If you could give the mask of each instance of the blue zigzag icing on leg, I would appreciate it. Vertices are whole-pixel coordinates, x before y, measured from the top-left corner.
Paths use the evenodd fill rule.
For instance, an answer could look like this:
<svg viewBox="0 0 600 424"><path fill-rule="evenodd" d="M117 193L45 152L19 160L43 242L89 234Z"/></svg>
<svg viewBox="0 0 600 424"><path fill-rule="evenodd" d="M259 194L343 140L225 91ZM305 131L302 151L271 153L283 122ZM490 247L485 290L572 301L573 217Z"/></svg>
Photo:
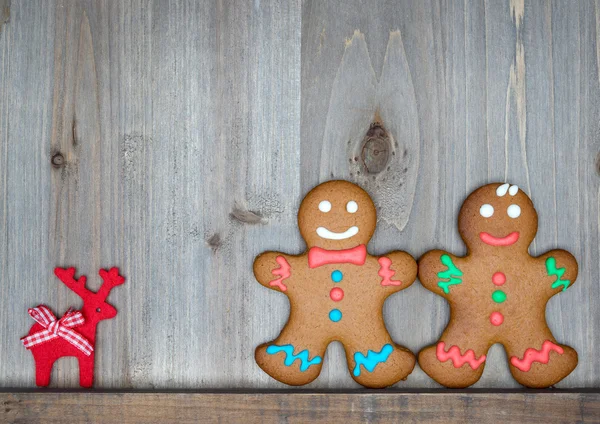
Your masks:
<svg viewBox="0 0 600 424"><path fill-rule="evenodd" d="M363 365L368 372L373 372L373 371L378 363L386 362L388 358L393 351L393 348L391 344L385 344L382 348L380 352L376 352L369 349L366 356L359 352L354 353L354 359L356 364L352 374L356 377L360 376L361 371L360 366Z"/></svg>
<svg viewBox="0 0 600 424"><path fill-rule="evenodd" d="M295 360L299 359L301 362L300 371L304 372L312 365L320 364L322 360L321 356L316 356L312 359L309 359L309 352L307 349L303 350L296 355L294 355L294 347L290 344L280 346L276 345L271 345L267 347L266 352L272 355L281 352L285 352L286 356L284 363L285 366L291 366Z"/></svg>

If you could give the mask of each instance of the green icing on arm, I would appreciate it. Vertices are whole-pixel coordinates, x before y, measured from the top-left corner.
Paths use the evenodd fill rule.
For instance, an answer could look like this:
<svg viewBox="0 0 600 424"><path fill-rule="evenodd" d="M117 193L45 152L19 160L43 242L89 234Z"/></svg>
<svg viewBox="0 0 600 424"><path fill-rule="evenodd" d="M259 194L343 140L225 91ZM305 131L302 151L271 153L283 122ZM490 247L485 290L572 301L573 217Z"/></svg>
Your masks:
<svg viewBox="0 0 600 424"><path fill-rule="evenodd" d="M438 272L437 276L442 279L447 281L439 281L438 285L447 295L449 292L449 286L453 285L457 285L462 283L462 279L458 277L463 275L462 271L456 267L449 255L443 254L440 259L442 264L446 266L448 270Z"/></svg>
<svg viewBox="0 0 600 424"><path fill-rule="evenodd" d="M556 268L556 261L554 257L548 257L546 260L546 267L548 276L555 276L557 277L555 281L551 287L554 289L563 286L562 292L566 290L570 284L570 280L564 279L563 281L562 277L565 272L565 268Z"/></svg>

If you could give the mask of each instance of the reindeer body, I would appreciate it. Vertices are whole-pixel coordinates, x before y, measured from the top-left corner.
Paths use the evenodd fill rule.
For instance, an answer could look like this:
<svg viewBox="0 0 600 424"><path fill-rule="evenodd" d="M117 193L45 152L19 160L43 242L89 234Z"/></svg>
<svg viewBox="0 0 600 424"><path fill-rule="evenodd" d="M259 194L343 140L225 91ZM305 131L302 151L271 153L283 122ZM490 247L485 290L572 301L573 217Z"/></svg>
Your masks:
<svg viewBox="0 0 600 424"><path fill-rule="evenodd" d="M66 269L56 268L55 273L61 281L82 298L83 302L81 312L85 320L83 324L72 329L89 341L90 345L95 346L96 332L97 325L101 320L114 318L118 312L110 305L104 301L113 287L124 283L124 278L118 274L118 269L113 267L110 271L102 270L99 273L103 280L103 284L96 294L85 287L86 277L82 276L78 280L74 280L75 268ZM80 386L88 388L93 385L95 350L88 356L63 338L59 337L30 348L36 364L36 386L48 386L53 365L58 358L71 356L78 358L80 375ZM44 330L43 326L37 323L31 327L28 334L32 335Z"/></svg>
<svg viewBox="0 0 600 424"><path fill-rule="evenodd" d="M92 387L93 383L94 365L94 351L88 356L71 344L60 338L56 338L43 344L35 346L29 350L33 355L36 367L36 386L45 387L49 385L52 368L57 359L63 357L75 357L78 359L80 376L80 385L87 388ZM86 321L84 325L75 328L75 330L88 340L95 347L96 327L99 321L92 321L84 306L81 311ZM28 334L31 335L44 329L41 325L36 323L31 328Z"/></svg>

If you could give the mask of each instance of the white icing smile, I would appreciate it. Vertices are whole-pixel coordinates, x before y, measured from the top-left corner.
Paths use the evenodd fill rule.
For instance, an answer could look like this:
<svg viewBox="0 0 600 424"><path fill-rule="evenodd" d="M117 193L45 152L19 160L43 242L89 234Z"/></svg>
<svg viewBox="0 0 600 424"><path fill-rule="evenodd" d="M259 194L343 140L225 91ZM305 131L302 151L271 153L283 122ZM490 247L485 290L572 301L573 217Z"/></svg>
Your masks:
<svg viewBox="0 0 600 424"><path fill-rule="evenodd" d="M359 232L359 228L356 226L351 226L345 232L339 233L333 232L324 227L318 227L316 231L319 237L326 239L335 240L341 240L349 238L355 236Z"/></svg>

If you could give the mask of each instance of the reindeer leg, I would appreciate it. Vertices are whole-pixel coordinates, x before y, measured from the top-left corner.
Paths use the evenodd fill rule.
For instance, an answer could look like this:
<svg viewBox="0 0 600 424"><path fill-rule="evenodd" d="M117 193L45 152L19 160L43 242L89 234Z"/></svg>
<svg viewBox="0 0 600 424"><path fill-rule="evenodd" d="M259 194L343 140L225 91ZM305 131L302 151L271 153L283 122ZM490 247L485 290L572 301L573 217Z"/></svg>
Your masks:
<svg viewBox="0 0 600 424"><path fill-rule="evenodd" d="M44 358L34 358L36 367L36 385L40 387L47 387L50 382L51 373L53 365L55 361L54 359Z"/></svg>
<svg viewBox="0 0 600 424"><path fill-rule="evenodd" d="M80 387L91 388L93 384L94 368L94 355L93 353L89 356L82 356L78 357L79 364L80 380Z"/></svg>

